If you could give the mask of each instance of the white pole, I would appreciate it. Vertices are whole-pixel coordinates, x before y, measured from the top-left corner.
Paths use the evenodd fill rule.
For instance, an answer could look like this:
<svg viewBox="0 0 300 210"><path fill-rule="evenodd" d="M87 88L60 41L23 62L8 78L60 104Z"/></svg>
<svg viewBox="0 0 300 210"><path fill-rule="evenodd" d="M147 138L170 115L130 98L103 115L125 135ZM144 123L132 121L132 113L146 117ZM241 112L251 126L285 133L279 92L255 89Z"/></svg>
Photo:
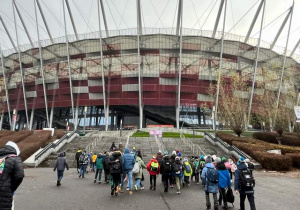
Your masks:
<svg viewBox="0 0 300 210"><path fill-rule="evenodd" d="M262 32L263 24L264 20L265 6L266 3L264 2L262 15L261 22L259 37L257 49L256 59L255 64L254 74L253 76L252 87L250 99L249 106L247 122L247 124L246 128L247 130L250 122L250 117L252 106L253 97L255 86L257 70L258 66L258 62L260 50L260 45Z"/></svg>
<svg viewBox="0 0 300 210"><path fill-rule="evenodd" d="M103 103L105 119L105 131L109 130L108 129L108 118L109 112L105 109L107 109L106 104L106 100L105 83L104 65L103 52L102 34L101 25L100 17L101 19L100 10L100 0L98 0L98 13L99 31L99 37L100 51L101 65L101 69L102 85Z"/></svg>
<svg viewBox="0 0 300 210"><path fill-rule="evenodd" d="M227 4L227 0L225 2L225 7L223 23L222 37L221 42L221 50L220 55L219 72L218 76L217 93L216 99L215 112L215 124L217 119L218 121L218 110L219 100L220 84L221 77L222 65L223 48L224 44L224 36L225 26L226 16Z"/></svg>
<svg viewBox="0 0 300 210"><path fill-rule="evenodd" d="M42 75L43 89L45 105L45 110L47 122L47 127L50 127L49 123L48 106L48 102L47 98L46 87L44 75L43 64L42 47L41 48L40 38L39 29L37 13L36 2L34 4L35 14L37 30L38 41L39 49L40 66L41 77ZM32 126L32 123L31 124Z"/></svg>

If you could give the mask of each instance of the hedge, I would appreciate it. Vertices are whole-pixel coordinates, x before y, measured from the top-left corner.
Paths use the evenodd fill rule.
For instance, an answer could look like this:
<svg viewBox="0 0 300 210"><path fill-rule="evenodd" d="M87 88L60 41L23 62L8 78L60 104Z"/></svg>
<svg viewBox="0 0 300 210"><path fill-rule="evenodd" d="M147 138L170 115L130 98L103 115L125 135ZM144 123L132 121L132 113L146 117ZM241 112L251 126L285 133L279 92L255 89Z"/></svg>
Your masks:
<svg viewBox="0 0 300 210"><path fill-rule="evenodd" d="M286 153L285 155L292 158L292 162L294 167L300 168L300 153Z"/></svg>
<svg viewBox="0 0 300 210"><path fill-rule="evenodd" d="M61 138L66 134L65 130L61 129L57 129L59 130L56 130L54 134L58 140L59 139Z"/></svg>
<svg viewBox="0 0 300 210"><path fill-rule="evenodd" d="M0 138L11 135L16 132L12 131L6 130L1 130L3 131L0 131Z"/></svg>
<svg viewBox="0 0 300 210"><path fill-rule="evenodd" d="M253 134L253 137L257 139L271 143L279 144L276 138L280 136L277 133L273 132L257 132ZM300 146L300 139L293 133L285 133L282 135L281 142L284 145L296 146Z"/></svg>
<svg viewBox="0 0 300 210"><path fill-rule="evenodd" d="M4 146L8 141L12 141L13 142L18 143L25 139L27 137L33 134L33 131L25 130L21 130L23 131L16 132L11 135L3 137L0 140L0 148Z"/></svg>
<svg viewBox="0 0 300 210"><path fill-rule="evenodd" d="M51 135L51 131L39 131L34 134L28 137L19 143L18 144L19 147L21 152L20 155L20 156L23 162L24 161L37 151L39 149L46 146L49 139L50 139Z"/></svg>
<svg viewBox="0 0 300 210"><path fill-rule="evenodd" d="M292 158L284 155L280 155L276 154L268 153L267 150L272 149L265 145L255 144L243 143L234 141L233 144L234 145L249 155L261 164L263 168L267 169L268 170L284 171L289 170L289 169L292 165Z"/></svg>

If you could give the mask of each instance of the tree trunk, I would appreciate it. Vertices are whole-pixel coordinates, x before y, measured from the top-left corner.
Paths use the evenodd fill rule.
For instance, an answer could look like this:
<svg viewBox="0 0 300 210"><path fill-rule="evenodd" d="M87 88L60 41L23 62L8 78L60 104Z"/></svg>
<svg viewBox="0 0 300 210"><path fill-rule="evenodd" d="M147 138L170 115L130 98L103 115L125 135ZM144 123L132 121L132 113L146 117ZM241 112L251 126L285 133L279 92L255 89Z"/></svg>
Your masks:
<svg viewBox="0 0 300 210"><path fill-rule="evenodd" d="M276 141L277 140L279 145L282 145L281 141L282 137L280 136L281 137L276 137Z"/></svg>

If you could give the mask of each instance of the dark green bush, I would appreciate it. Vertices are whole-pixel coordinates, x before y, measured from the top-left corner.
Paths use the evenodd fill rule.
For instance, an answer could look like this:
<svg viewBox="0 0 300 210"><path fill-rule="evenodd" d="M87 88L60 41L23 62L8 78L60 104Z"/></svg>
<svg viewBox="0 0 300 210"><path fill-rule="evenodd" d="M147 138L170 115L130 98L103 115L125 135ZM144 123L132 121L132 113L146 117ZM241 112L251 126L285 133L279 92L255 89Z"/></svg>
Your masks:
<svg viewBox="0 0 300 210"><path fill-rule="evenodd" d="M300 168L300 153L286 153L285 155L292 158L293 166L294 167Z"/></svg>
<svg viewBox="0 0 300 210"><path fill-rule="evenodd" d="M257 139L271 143L278 144L276 137L280 137L279 136L277 133L273 132L257 132L253 134L253 137ZM300 139L293 133L284 133L282 136L281 141L282 145L296 146L300 146Z"/></svg>

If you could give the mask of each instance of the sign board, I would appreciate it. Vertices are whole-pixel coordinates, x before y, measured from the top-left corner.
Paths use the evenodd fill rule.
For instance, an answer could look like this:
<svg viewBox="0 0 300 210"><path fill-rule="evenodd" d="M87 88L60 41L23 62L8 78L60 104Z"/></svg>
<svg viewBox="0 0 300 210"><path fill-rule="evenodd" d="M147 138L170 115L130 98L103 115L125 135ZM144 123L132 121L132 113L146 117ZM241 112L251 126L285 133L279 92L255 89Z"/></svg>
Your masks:
<svg viewBox="0 0 300 210"><path fill-rule="evenodd" d="M149 132L150 136L152 136L157 135L158 137L162 137L162 131L160 130L150 130Z"/></svg>
<svg viewBox="0 0 300 210"><path fill-rule="evenodd" d="M294 106L294 109L296 117L296 122L300 123L300 106Z"/></svg>
<svg viewBox="0 0 300 210"><path fill-rule="evenodd" d="M157 127L170 128L174 128L174 125L148 125L148 123L146 127L148 128L153 127Z"/></svg>

